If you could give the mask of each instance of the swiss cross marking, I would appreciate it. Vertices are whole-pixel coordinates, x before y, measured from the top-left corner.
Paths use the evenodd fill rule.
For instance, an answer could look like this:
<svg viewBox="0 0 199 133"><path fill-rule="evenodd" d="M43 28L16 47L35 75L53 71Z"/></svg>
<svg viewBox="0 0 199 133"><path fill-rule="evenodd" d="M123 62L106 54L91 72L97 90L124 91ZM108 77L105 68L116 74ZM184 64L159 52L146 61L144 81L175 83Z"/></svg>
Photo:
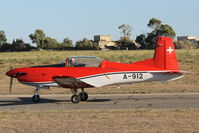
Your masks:
<svg viewBox="0 0 199 133"><path fill-rule="evenodd" d="M170 46L167 50L169 53L170 55L174 50L174 48L173 50Z"/></svg>

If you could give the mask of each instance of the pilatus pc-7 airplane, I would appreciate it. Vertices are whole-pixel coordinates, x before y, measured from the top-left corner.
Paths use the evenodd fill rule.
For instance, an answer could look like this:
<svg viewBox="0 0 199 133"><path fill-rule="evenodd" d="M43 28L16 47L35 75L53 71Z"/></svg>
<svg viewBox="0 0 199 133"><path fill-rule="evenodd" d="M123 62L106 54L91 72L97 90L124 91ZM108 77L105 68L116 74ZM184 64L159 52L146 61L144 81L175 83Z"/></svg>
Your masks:
<svg viewBox="0 0 199 133"><path fill-rule="evenodd" d="M169 81L178 79L184 76L185 71L180 71L179 69L173 42L172 38L164 37L158 37L157 47L153 58L137 62L130 64L126 64L122 63L112 62L95 57L91 56L74 56L67 58L62 62L58 64L52 65L41 66L37 66L18 68L9 71L5 74L11 77L10 91L11 91L12 79L15 78L21 83L26 85L35 86L36 88L35 93L32 98L33 102L36 103L40 101L39 90L44 89L51 87L57 87L70 88L72 93L71 101L74 103L78 103L81 101L86 101L88 98L88 94L84 90L84 88L96 87L100 87L108 85L132 83L151 81ZM78 93L78 89L81 89L81 93Z"/></svg>

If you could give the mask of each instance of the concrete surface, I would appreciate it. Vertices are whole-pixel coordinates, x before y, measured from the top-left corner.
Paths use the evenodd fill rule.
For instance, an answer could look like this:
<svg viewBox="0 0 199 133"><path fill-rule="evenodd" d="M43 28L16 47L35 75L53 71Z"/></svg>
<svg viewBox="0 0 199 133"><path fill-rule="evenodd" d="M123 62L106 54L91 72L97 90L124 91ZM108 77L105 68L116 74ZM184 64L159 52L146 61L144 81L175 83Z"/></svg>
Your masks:
<svg viewBox="0 0 199 133"><path fill-rule="evenodd" d="M0 95L0 111L38 111L43 110L41 111L56 110L114 110L137 109L188 109L192 108L195 109L199 109L199 93L179 93L171 94L163 93L161 94L111 94L89 95L89 98L87 102L80 102L79 104L75 104L71 103L70 99L71 95L65 95L61 94L55 95L41 95L41 99L40 103L34 104L31 99L32 95Z"/></svg>

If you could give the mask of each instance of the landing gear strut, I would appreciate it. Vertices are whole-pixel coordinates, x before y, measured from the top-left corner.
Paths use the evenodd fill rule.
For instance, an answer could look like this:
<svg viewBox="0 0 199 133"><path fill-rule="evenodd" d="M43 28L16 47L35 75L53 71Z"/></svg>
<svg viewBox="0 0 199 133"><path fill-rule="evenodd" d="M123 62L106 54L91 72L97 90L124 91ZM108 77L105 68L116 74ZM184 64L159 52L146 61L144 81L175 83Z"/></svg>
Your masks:
<svg viewBox="0 0 199 133"><path fill-rule="evenodd" d="M35 93L32 98L33 103L38 103L40 101L40 97L39 92L40 88L38 87L37 86L35 92L34 90Z"/></svg>
<svg viewBox="0 0 199 133"><path fill-rule="evenodd" d="M80 102L81 101L87 101L88 97L88 95L85 91L84 93L84 88L80 89L83 91L79 94L78 95L77 89L71 89L72 94L73 94L71 98L72 103L76 103L75 104Z"/></svg>

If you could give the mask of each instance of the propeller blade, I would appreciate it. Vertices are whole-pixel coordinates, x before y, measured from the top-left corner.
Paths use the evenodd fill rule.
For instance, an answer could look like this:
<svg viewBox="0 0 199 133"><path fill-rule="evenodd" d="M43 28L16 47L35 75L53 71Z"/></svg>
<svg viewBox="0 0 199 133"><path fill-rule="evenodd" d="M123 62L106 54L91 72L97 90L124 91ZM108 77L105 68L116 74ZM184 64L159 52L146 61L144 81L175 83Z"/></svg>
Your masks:
<svg viewBox="0 0 199 133"><path fill-rule="evenodd" d="M12 67L10 63L10 71L14 69Z"/></svg>
<svg viewBox="0 0 199 133"><path fill-rule="evenodd" d="M11 76L10 81L10 83L9 94L11 94L12 86L13 82L13 78Z"/></svg>
<svg viewBox="0 0 199 133"><path fill-rule="evenodd" d="M11 77L10 80L9 93L10 95L11 93L13 81L13 77ZM10 71L14 70L13 69L11 64L11 60L10 59L11 59L10 56L11 58L10 53L10 49L9 51L9 56L10 67Z"/></svg>

